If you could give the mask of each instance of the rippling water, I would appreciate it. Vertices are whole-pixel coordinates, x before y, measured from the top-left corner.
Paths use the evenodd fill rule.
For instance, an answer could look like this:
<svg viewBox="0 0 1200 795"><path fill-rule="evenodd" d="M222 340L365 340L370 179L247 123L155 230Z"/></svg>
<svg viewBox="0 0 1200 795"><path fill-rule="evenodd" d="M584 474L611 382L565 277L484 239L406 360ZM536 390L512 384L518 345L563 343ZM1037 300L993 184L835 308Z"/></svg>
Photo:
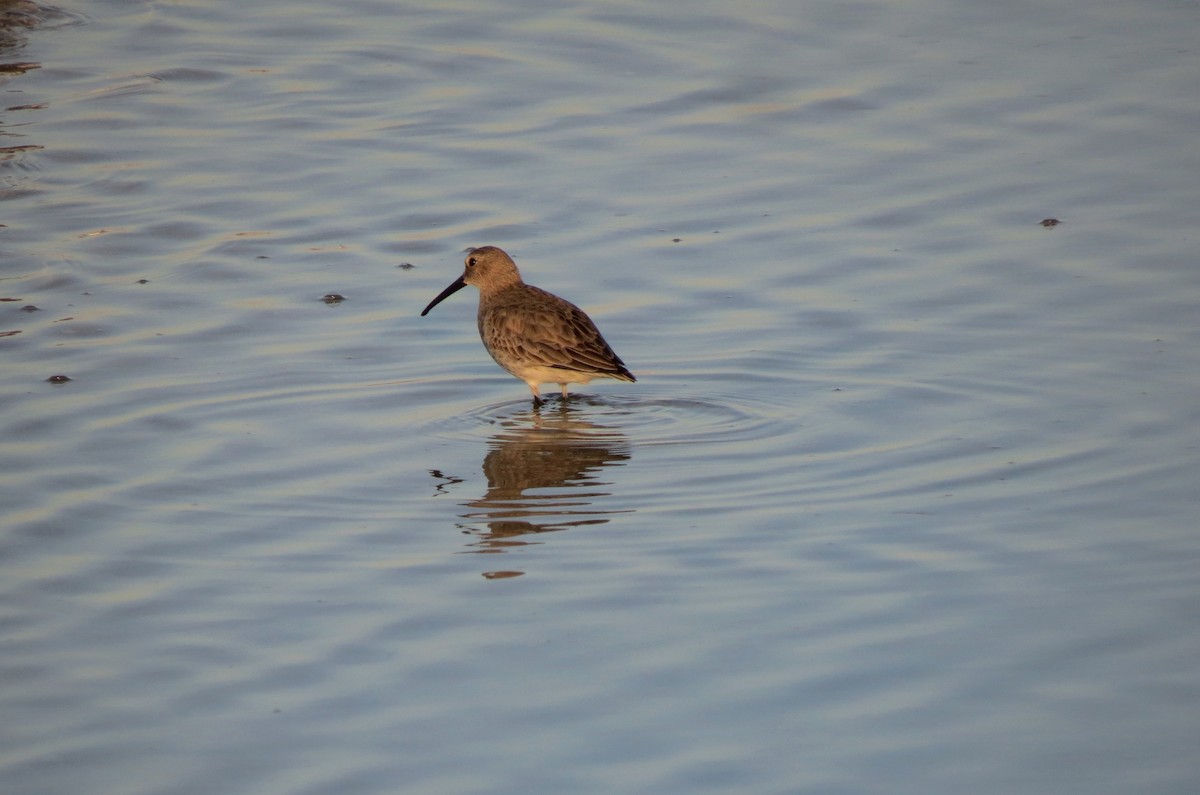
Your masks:
<svg viewBox="0 0 1200 795"><path fill-rule="evenodd" d="M1196 269L1198 9L1190 4L860 3L381 3L109 3L0 5L0 212L0 775L5 793L751 792L756 793L1183 793L1195 788L1199 642L1196 463L1200 442L1200 270ZM531 282L584 306L638 378L637 384L596 382L534 410L525 387L492 364L475 335L473 290L417 314L459 272L464 248L502 245Z"/></svg>

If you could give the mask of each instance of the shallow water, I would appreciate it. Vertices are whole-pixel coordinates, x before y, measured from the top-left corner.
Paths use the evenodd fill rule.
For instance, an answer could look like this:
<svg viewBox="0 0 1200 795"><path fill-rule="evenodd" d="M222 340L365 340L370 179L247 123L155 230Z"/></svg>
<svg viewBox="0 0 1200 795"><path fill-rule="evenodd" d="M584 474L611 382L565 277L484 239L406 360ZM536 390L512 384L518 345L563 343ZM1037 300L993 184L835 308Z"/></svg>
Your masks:
<svg viewBox="0 0 1200 795"><path fill-rule="evenodd" d="M0 143L0 522L0 778L11 793L749 792L758 793L1183 793L1194 788L1200 630L1196 463L1200 442L1200 270L1196 269L1198 8L1160 1L1101 8L1089 3L590 3L314 3L294 0L248 4L91 2L39 12L43 23L2 40ZM639 379L637 384L596 382L534 411L525 387L492 364L476 337L471 290L417 315L459 273L464 247L502 245L532 282L583 305Z"/></svg>

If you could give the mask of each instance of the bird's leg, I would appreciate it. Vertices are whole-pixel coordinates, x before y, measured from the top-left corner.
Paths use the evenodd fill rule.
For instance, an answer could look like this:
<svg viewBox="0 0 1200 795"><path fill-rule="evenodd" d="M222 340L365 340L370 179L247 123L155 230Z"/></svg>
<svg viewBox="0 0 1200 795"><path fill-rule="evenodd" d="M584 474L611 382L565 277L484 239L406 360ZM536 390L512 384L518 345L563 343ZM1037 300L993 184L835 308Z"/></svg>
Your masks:
<svg viewBox="0 0 1200 795"><path fill-rule="evenodd" d="M540 407L543 402L540 396L538 386L536 383L530 383L529 385L533 398L533 403L535 407Z"/></svg>
<svg viewBox="0 0 1200 795"><path fill-rule="evenodd" d="M562 398L565 402L568 396L568 383L560 383Z"/></svg>

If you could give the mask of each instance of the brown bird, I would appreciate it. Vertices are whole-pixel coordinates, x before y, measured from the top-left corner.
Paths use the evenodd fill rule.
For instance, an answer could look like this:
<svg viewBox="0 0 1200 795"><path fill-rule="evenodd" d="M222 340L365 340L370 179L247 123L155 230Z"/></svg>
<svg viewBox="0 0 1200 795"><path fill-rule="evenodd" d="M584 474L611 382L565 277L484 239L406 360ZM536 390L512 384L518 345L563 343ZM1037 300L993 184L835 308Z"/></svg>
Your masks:
<svg viewBox="0 0 1200 795"><path fill-rule="evenodd" d="M568 383L588 384L593 378L605 377L628 382L637 381L605 340L591 319L578 307L562 298L523 282L516 265L507 253L493 245L469 250L466 258L464 273L444 290L420 313L423 317L436 305L468 284L476 286L480 292L477 320L480 336L487 351L501 367L528 385L533 395L535 405L541 405L539 384L557 383L566 399Z"/></svg>

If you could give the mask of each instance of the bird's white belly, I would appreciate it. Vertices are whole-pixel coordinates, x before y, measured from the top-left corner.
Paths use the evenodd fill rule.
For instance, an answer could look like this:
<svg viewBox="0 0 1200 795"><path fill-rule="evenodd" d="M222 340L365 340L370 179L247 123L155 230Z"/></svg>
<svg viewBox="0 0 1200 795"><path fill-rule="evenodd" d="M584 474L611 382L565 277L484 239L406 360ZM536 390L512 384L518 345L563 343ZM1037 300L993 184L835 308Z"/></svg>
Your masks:
<svg viewBox="0 0 1200 795"><path fill-rule="evenodd" d="M523 365L510 362L499 362L505 369L524 382L532 384L555 383L571 383L586 384L599 374L582 372L566 369L535 365Z"/></svg>

